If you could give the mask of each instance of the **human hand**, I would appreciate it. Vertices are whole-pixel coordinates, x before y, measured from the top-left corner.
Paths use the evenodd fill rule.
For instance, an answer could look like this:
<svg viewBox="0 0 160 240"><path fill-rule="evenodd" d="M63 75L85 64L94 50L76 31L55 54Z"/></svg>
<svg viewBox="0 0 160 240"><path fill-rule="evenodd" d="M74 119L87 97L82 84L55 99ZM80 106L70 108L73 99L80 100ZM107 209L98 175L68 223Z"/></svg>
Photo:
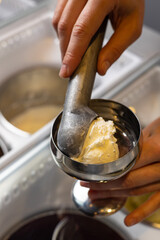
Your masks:
<svg viewBox="0 0 160 240"><path fill-rule="evenodd" d="M97 70L100 75L104 75L109 67L114 63L128 46L132 43L140 36L142 28L143 23L144 9L144 0L96 0L59 0L55 10L53 20L53 25L57 32L59 39L62 58L62 64L60 72L60 77L70 77L73 72L79 64L83 55L85 52L89 44L92 37L98 29L101 24L107 15L110 20L114 30L114 32L107 44L100 51L98 59Z"/></svg>
<svg viewBox="0 0 160 240"><path fill-rule="evenodd" d="M105 183L95 183L81 182L81 186L90 188L89 192L89 196L91 200L103 199L113 197L125 197L142 195L142 194L154 192L149 199L128 215L125 219L125 223L127 226L131 226L141 221L147 217L160 208L160 118L159 118L153 122L149 125L143 130L143 145L141 155L137 162L131 171L124 176L119 179Z"/></svg>

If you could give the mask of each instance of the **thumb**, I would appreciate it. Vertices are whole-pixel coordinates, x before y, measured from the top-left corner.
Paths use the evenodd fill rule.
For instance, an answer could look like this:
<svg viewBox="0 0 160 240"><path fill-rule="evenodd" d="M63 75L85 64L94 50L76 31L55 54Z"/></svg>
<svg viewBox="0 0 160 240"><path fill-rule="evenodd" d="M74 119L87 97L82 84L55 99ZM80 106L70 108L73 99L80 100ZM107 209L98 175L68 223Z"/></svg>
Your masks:
<svg viewBox="0 0 160 240"><path fill-rule="evenodd" d="M107 43L101 50L99 54L97 68L97 70L100 75L104 75L108 69L120 56L128 46L132 43L140 36L141 32L141 24L137 24L137 18L134 17L134 13L133 16L129 16L126 18L122 20L122 21L113 34Z"/></svg>

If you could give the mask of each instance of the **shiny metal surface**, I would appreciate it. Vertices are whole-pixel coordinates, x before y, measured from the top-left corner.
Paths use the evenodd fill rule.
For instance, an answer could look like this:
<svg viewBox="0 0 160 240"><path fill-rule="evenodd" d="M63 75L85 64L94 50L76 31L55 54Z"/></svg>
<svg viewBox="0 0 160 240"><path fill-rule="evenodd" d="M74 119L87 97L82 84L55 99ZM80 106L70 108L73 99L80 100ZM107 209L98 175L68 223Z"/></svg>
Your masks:
<svg viewBox="0 0 160 240"><path fill-rule="evenodd" d="M37 10L46 4L48 0L22 0L24 1L18 0L13 1L11 0L0 1L0 27L1 28L10 23L27 15Z"/></svg>
<svg viewBox="0 0 160 240"><path fill-rule="evenodd" d="M80 186L80 181L76 181L76 182L73 187L72 193L72 197L73 201L79 210L80 210L86 214L93 217L94 216L109 216L115 213L121 209L124 205L126 201L126 198L112 198L97 200L92 202L88 197L88 189Z"/></svg>
<svg viewBox="0 0 160 240"><path fill-rule="evenodd" d="M58 209L61 211L66 208L74 208L74 207L70 198L70 194L72 182L72 179L64 176L58 170L54 164L50 154L49 143L49 139L44 140L44 132L42 135L37 133L38 134L34 140L40 142L33 147L33 142L27 151L24 148L20 155L19 150L16 150L14 158L12 158L12 162L5 168L1 169L0 176L0 187L1 191L0 202L0 211L1 215L0 220L0 239L14 226L21 223L28 217L46 210L53 209ZM64 190L64 180L67 185ZM31 143L34 137L33 135L30 139ZM49 133L50 128L46 131ZM29 145L29 142L26 144Z"/></svg>
<svg viewBox="0 0 160 240"><path fill-rule="evenodd" d="M91 123L98 115L88 106L95 78L97 66L97 61L99 52L101 48L106 28L107 18L100 27L97 32L92 39L90 44L81 61L78 67L73 74L70 79L67 90L62 117L58 131L57 138L57 143L61 151L65 154L71 157L79 155L86 135L89 127Z"/></svg>
<svg viewBox="0 0 160 240"><path fill-rule="evenodd" d="M23 70L17 73L11 77L5 80L0 86L0 128L6 142L11 149L18 145L24 140L30 136L30 133L26 132L16 127L12 123L12 119L19 115L24 113L29 109L34 109L48 106L52 107L53 113L53 119L57 114L57 109L62 110L63 106L64 99L68 81L60 78L58 74L58 69L54 67L46 66L40 66ZM31 125L36 123L28 122ZM53 112L55 108L55 113ZM39 118L39 123L41 120ZM12 139L16 138L16 140ZM26 120L27 125L27 119Z"/></svg>
<svg viewBox="0 0 160 240"><path fill-rule="evenodd" d="M58 116L54 122L51 135L51 149L53 157L56 163L63 171L72 176L76 178L81 180L92 181L106 181L118 178L125 174L135 163L136 159L139 154L141 147L141 138L142 140L141 132L141 128L138 120L132 111L123 105L119 103L113 101L107 100L91 100L89 107L94 111L100 116L107 120L109 119L113 121L116 127L117 132L115 136L119 147L120 154L120 158L116 161L104 164L86 164L74 161L63 153L60 150L57 145L57 136L58 128L60 123L61 115Z"/></svg>
<svg viewBox="0 0 160 240"><path fill-rule="evenodd" d="M119 101L124 104L128 106L132 106L136 109L136 114L138 117L142 127L144 127L160 116L160 54L159 57L152 67L143 73L130 84L119 92L119 93L112 97L113 100Z"/></svg>
<svg viewBox="0 0 160 240"><path fill-rule="evenodd" d="M75 161L70 158L60 151L57 145L57 133L61 118L61 113L54 122L51 135L51 147L52 155L57 165L65 172L71 176L81 180L103 182L116 179L122 176L128 172L132 168L136 161L139 157L142 145L142 141L141 128L138 120L132 111L123 105L117 102L106 100L91 100L89 107L95 112L106 120L113 120L116 127L116 136L120 154L120 158L115 161L103 164L87 164ZM87 214L92 216L99 215L110 215L116 212L124 206L125 200L124 198L116 199L112 198L104 201L91 202L88 198L87 190L80 186L79 183L76 183L73 188L72 195L73 200L80 210Z"/></svg>

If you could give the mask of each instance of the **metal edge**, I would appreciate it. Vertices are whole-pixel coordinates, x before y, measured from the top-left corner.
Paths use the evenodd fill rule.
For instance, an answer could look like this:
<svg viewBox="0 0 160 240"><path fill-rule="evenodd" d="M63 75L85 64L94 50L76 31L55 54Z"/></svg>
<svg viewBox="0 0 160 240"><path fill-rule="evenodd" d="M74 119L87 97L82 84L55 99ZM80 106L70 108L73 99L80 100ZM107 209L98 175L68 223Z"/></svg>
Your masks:
<svg viewBox="0 0 160 240"><path fill-rule="evenodd" d="M106 94L102 96L102 98L105 97L105 99L110 99L112 98L119 93L125 88L146 72L150 70L155 65L160 63L160 51L159 53L155 55L151 58L142 64L133 72L126 76L124 80L118 82L120 83L116 86L114 86L106 92Z"/></svg>

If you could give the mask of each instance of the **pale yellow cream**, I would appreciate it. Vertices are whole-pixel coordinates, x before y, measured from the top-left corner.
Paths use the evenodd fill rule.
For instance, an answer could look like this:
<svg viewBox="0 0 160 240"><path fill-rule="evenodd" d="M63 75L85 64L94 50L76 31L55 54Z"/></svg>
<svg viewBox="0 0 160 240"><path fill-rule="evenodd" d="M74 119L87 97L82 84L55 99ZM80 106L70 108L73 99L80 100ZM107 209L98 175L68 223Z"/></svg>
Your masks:
<svg viewBox="0 0 160 240"><path fill-rule="evenodd" d="M119 157L119 151L118 147L117 140L114 136L116 129L114 125L113 121L109 120L110 121L106 121L101 117L99 117L91 123L82 149L81 153L78 158L74 158L74 160L88 164L100 164L104 163L111 162L118 159Z"/></svg>
<svg viewBox="0 0 160 240"><path fill-rule="evenodd" d="M20 129L29 133L34 133L41 128L55 117L61 111L61 107L60 106L48 105L43 105L45 106L40 106L32 107L27 109L23 112L13 118L10 122L16 127Z"/></svg>

